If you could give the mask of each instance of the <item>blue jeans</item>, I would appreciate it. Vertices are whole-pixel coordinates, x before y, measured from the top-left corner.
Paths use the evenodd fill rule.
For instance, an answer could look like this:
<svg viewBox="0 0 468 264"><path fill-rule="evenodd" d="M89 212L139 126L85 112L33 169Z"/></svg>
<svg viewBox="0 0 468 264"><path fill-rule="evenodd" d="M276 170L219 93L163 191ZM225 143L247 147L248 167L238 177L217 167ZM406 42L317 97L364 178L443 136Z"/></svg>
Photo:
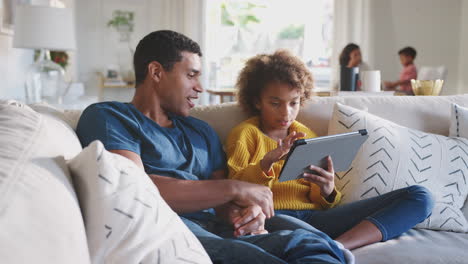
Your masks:
<svg viewBox="0 0 468 264"><path fill-rule="evenodd" d="M431 193L425 187L415 185L400 189L375 197L350 203L326 210L276 210L275 212L279 217L272 219L266 223L266 228L293 230L299 228L310 230L314 230L314 227L324 232L333 238L336 238L359 223L364 220L368 220L377 226L382 233L383 241L397 237L419 223L425 220L431 213L434 203ZM301 220L292 220L288 217L288 221L281 221L281 215L286 215L294 217Z"/></svg>
<svg viewBox="0 0 468 264"><path fill-rule="evenodd" d="M213 263L266 263L270 264L281 263L346 263L342 252L337 246L332 239L325 234L313 228L306 230L302 229L277 231L262 235L250 235L234 238L232 226L225 223L218 219L213 214L205 213L203 218L189 219L183 216L181 217L183 221L199 240L209 255ZM284 217L276 222L286 226L291 219Z"/></svg>

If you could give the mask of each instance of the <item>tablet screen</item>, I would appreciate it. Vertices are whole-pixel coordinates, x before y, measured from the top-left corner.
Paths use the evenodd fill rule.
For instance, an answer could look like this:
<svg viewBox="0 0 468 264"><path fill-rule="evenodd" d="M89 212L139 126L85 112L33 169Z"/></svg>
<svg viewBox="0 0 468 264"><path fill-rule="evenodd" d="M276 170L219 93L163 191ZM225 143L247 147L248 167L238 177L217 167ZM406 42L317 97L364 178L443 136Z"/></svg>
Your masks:
<svg viewBox="0 0 468 264"><path fill-rule="evenodd" d="M309 166L313 165L327 169L327 156L331 156L334 166L335 173L336 172L344 171L348 169L356 154L359 150L361 146L368 137L367 130L363 129L358 131L328 136L297 140L289 152L280 174L279 182L293 180L301 178L304 172L310 172Z"/></svg>

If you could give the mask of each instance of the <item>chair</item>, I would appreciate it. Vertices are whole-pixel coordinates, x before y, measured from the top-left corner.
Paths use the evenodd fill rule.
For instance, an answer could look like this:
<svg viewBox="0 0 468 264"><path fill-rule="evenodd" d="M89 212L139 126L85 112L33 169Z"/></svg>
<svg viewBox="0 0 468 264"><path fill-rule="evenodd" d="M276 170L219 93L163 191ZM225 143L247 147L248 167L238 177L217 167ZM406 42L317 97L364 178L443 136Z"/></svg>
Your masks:
<svg viewBox="0 0 468 264"><path fill-rule="evenodd" d="M433 80L440 79L445 81L447 76L447 68L442 65L440 66L433 67L429 66L423 66L419 69L417 78L420 80Z"/></svg>

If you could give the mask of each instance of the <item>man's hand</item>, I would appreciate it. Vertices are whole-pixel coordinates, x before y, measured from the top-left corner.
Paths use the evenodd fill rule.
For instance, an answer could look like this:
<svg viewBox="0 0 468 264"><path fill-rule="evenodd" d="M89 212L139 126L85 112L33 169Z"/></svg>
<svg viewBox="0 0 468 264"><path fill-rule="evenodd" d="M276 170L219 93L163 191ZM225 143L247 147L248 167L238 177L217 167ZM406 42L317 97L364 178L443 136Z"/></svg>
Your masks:
<svg viewBox="0 0 468 264"><path fill-rule="evenodd" d="M327 157L328 165L328 170L325 170L322 168L312 165L309 166L309 169L315 171L321 175L318 175L310 173L304 173L304 179L314 183L318 185L320 187L320 191L322 196L327 199L333 191L335 186L334 181L334 171L333 164L332 160L330 156Z"/></svg>
<svg viewBox="0 0 468 264"><path fill-rule="evenodd" d="M257 205L253 205L245 208L241 208L237 206L233 205L231 208L229 215L229 219L234 228L234 236L237 237L245 235L251 235L264 234L269 233L264 227L266 217L263 213L261 207Z"/></svg>
<svg viewBox="0 0 468 264"><path fill-rule="evenodd" d="M262 210L266 217L266 218L270 218L274 216L273 199L273 195L271 191L268 187L262 185L254 184L242 181L232 180L232 185L234 194L234 198L232 202L241 207L246 208L251 206L258 205Z"/></svg>
<svg viewBox="0 0 468 264"><path fill-rule="evenodd" d="M268 173L275 162L279 161L280 159L288 153L293 144L298 138L305 137L306 135L305 133L301 132L295 133L297 132L293 131L287 137L282 140L277 140L278 145L279 146L275 149L267 153L260 162L260 165L262 169L265 173Z"/></svg>

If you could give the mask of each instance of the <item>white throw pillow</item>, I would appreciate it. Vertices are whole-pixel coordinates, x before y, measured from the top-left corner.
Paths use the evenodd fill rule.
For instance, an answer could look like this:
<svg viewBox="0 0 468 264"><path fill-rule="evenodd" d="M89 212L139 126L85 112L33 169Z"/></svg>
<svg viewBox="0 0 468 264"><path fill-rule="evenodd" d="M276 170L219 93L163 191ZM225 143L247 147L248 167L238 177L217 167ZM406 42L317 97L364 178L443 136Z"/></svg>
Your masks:
<svg viewBox="0 0 468 264"><path fill-rule="evenodd" d="M8 103L0 103L0 242L0 258L2 263L69 263L84 264L90 261L84 225L78 201L72 185L70 174L64 157L73 157L81 151L81 145L73 130L66 124L52 117L40 114L23 104L18 102Z"/></svg>
<svg viewBox="0 0 468 264"><path fill-rule="evenodd" d="M365 129L369 131L369 137L361 148L348 171L336 173L336 186L343 193L342 202L347 203L375 196L412 185L422 185L431 191L435 199L435 206L430 217L415 227L442 230L464 232L468 231L468 222L460 210L464 203L468 192L466 180L468 176L468 140L460 138L451 138L407 128L360 110L337 103L329 124L329 135Z"/></svg>
<svg viewBox="0 0 468 264"><path fill-rule="evenodd" d="M451 105L451 114L450 125L449 136L454 137L459 137L468 138L468 108L460 106L460 105L453 103Z"/></svg>
<svg viewBox="0 0 468 264"><path fill-rule="evenodd" d="M460 104L452 103L451 106L450 127L449 132L449 136L454 137L459 137L468 138L468 108L458 105ZM465 204L461 209L467 219L468 219L468 204L466 201Z"/></svg>
<svg viewBox="0 0 468 264"><path fill-rule="evenodd" d="M144 171L136 166L133 162L120 155L109 152L105 149L100 141L94 141L79 154L68 163L74 182L84 217L92 263L211 263L210 259L200 243L178 216L167 204L162 198L157 188Z"/></svg>

